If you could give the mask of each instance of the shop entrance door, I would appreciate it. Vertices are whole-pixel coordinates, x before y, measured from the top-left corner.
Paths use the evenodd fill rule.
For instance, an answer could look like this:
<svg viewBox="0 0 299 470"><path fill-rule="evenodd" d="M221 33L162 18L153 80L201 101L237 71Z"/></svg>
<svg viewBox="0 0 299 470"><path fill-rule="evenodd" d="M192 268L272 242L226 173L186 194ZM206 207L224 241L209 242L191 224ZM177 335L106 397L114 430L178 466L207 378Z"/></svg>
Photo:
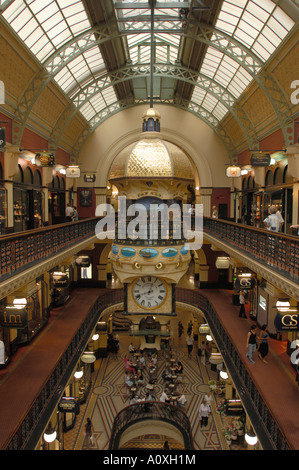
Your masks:
<svg viewBox="0 0 299 470"><path fill-rule="evenodd" d="M63 192L52 192L50 193L49 204L49 224L52 225L63 223L65 222L65 193Z"/></svg>

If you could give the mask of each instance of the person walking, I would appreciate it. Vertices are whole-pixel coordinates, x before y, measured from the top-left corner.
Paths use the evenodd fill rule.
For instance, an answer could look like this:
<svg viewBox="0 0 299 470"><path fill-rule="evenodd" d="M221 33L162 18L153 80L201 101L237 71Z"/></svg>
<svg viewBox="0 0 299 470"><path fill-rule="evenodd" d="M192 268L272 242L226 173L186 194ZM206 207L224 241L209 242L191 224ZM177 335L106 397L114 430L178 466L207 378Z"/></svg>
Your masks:
<svg viewBox="0 0 299 470"><path fill-rule="evenodd" d="M183 325L181 321L179 321L178 324L178 335L180 338L182 334L184 330L184 329Z"/></svg>
<svg viewBox="0 0 299 470"><path fill-rule="evenodd" d="M200 421L201 421L200 427L207 426L208 422L208 418L210 414L210 407L205 399L204 399L199 408Z"/></svg>
<svg viewBox="0 0 299 470"><path fill-rule="evenodd" d="M87 418L87 421L85 425L85 436L84 440L83 447L86 446L88 450L92 444L93 446L93 428L92 423L90 418Z"/></svg>
<svg viewBox="0 0 299 470"><path fill-rule="evenodd" d="M267 230L272 231L278 232L281 225L281 221L280 220L276 214L277 210L275 206L271 206L269 209L269 213L268 217L263 220L263 221L266 226Z"/></svg>
<svg viewBox="0 0 299 470"><path fill-rule="evenodd" d="M246 318L245 307L245 305L246 301L244 292L241 291L239 294L239 306L240 304L239 317L241 317Z"/></svg>
<svg viewBox="0 0 299 470"><path fill-rule="evenodd" d="M194 343L193 336L190 334L192 333L189 333L186 340L188 352L188 358L192 357L191 356L191 355L193 348L193 341Z"/></svg>
<svg viewBox="0 0 299 470"><path fill-rule="evenodd" d="M264 363L268 363L265 359L268 353L268 340L269 334L267 330L267 325L263 325L261 329L259 337L260 343L258 350L258 356Z"/></svg>
<svg viewBox="0 0 299 470"><path fill-rule="evenodd" d="M78 214L76 206L74 206L73 211L71 217L73 222L74 221L78 221Z"/></svg>
<svg viewBox="0 0 299 470"><path fill-rule="evenodd" d="M248 332L246 345L247 349L247 351L246 355L251 363L253 364L255 363L252 357L252 356L256 350L257 345L256 330L256 326L254 325L252 325L249 332Z"/></svg>
<svg viewBox="0 0 299 470"><path fill-rule="evenodd" d="M70 203L68 203L65 211L66 221L66 222L70 222L72 221L72 217L73 211L74 210Z"/></svg>

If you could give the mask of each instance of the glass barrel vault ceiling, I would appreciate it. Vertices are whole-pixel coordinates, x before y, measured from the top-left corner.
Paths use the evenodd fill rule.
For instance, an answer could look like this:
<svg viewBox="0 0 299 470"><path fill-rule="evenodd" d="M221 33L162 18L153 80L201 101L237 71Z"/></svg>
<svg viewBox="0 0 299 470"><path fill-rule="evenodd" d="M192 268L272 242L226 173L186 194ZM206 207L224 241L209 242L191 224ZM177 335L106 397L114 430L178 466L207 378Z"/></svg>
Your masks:
<svg viewBox="0 0 299 470"><path fill-rule="evenodd" d="M92 28L82 0L0 0L0 9L2 15L41 63L47 66L47 60L79 34L86 32ZM251 50L263 65L284 39L295 23L278 5L270 0L224 0L214 27L238 41L243 47ZM74 102L88 122L92 121L94 125L106 115L120 108L118 101L104 63L99 47L96 43L93 47L82 49L82 53L58 71L53 78L62 89ZM232 57L213 46L214 33L208 46L199 71L199 77L191 98L192 106L198 105L200 109L207 110L217 122L221 121L233 103L238 98L253 79L252 75ZM150 9L145 1L114 0L115 12L120 33L126 37L127 52L131 65L150 65ZM169 67L179 63L180 49L182 42L182 24L179 19L180 2L168 0L161 1L157 0L155 6L154 37L154 64L163 64ZM154 97L158 100L172 101L175 76L160 77L154 76ZM229 105L225 104L213 94L200 85L203 77L207 77L223 87L229 92L232 98ZM132 79L135 102L149 99L149 76ZM100 87L86 100L86 89L105 75L105 86ZM193 2L187 1L182 4L192 7Z"/></svg>

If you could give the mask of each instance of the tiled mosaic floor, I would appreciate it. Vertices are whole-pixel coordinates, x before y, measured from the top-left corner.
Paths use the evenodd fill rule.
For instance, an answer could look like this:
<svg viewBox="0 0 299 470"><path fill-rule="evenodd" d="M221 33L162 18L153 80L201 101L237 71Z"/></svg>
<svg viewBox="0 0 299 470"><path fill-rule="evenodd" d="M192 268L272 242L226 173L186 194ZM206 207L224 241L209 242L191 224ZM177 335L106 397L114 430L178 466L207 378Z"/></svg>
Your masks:
<svg viewBox="0 0 299 470"><path fill-rule="evenodd" d="M114 418L120 410L129 405L129 397L124 381L124 365L123 358L128 352L128 346L132 339L128 334L120 333L120 349L117 355L109 354L107 358L96 360L93 376L93 383L88 402L80 408L75 427L65 435L64 446L66 450L79 450L84 449L84 425L88 416L92 419L94 430L95 444L90 450L108 450L110 434ZM192 357L188 358L185 333L180 339L177 334L177 321L182 318L186 329L187 324L191 318L191 314L180 307L177 312L178 316L171 320L171 326L173 339L171 343L172 350L176 352L177 358L183 363L184 369L183 381L179 386L179 392L185 394L187 401L184 410L190 420L193 436L195 450L217 450L228 449L227 445L221 430L223 425L221 416L216 412L215 401L212 401L212 414L206 427L200 428L198 409L205 393L209 390L208 381L215 378L215 372L211 371L210 365L203 366L197 354L197 345L195 341ZM181 445L167 436L156 435L155 429L149 429L147 435L142 436L127 444L131 448L162 448L162 444L167 438L171 448L180 449ZM166 363L163 353L159 351L158 362L158 378L155 387L154 394L158 400L164 384L161 375ZM138 345L138 339L134 338L132 342Z"/></svg>

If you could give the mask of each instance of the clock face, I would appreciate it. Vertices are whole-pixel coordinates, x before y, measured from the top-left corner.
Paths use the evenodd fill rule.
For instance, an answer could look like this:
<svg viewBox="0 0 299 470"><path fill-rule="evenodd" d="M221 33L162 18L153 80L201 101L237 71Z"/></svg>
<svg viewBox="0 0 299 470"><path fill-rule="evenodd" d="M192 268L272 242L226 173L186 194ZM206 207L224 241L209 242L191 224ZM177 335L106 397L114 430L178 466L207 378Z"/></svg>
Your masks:
<svg viewBox="0 0 299 470"><path fill-rule="evenodd" d="M165 283L160 279L153 276L145 276L140 278L135 281L132 287L132 292L133 298L137 304L143 308L148 309L154 309L162 305L166 299L167 293L167 288Z"/></svg>

